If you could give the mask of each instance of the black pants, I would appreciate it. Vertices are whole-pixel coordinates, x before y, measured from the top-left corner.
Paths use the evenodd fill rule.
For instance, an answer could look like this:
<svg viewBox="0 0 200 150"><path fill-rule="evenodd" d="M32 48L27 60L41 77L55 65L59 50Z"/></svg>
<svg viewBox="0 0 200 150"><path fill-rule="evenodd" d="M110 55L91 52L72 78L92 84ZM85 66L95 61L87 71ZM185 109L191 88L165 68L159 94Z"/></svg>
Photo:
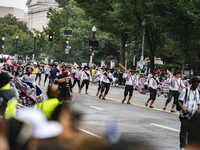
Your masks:
<svg viewBox="0 0 200 150"><path fill-rule="evenodd" d="M101 90L102 85L100 85L100 81L98 81L98 90Z"/></svg>
<svg viewBox="0 0 200 150"><path fill-rule="evenodd" d="M186 144L188 129L189 119L185 118L181 118L180 116L181 127L180 128L180 133L179 137L180 141L180 148L186 148Z"/></svg>
<svg viewBox="0 0 200 150"><path fill-rule="evenodd" d="M151 101L152 100L156 100L156 98L157 90L155 90L151 88L149 88L150 96Z"/></svg>
<svg viewBox="0 0 200 150"><path fill-rule="evenodd" d="M45 82L46 84L47 77L48 79L49 74L45 74L44 84Z"/></svg>
<svg viewBox="0 0 200 150"><path fill-rule="evenodd" d="M102 82L101 93L103 93L105 89L105 94L108 94L108 92L110 88L110 83L106 83Z"/></svg>
<svg viewBox="0 0 200 150"><path fill-rule="evenodd" d="M126 85L125 87L124 96L127 96L128 94L129 91L129 96L132 96L133 94L133 85Z"/></svg>
<svg viewBox="0 0 200 150"><path fill-rule="evenodd" d="M78 84L79 89L80 87L80 80L77 79L79 78L74 78L73 86L71 87L74 87L77 81Z"/></svg>
<svg viewBox="0 0 200 150"><path fill-rule="evenodd" d="M82 84L81 85L81 90L86 83L86 89L90 88L89 87L89 80L83 80Z"/></svg>
<svg viewBox="0 0 200 150"><path fill-rule="evenodd" d="M37 81L38 76L39 78L39 83L41 80L41 73L36 73L36 76L35 81Z"/></svg>
<svg viewBox="0 0 200 150"><path fill-rule="evenodd" d="M172 103L177 104L179 95L179 92L178 91L174 91L170 90L168 96L167 102L169 103L172 99L173 96L174 98L174 102Z"/></svg>

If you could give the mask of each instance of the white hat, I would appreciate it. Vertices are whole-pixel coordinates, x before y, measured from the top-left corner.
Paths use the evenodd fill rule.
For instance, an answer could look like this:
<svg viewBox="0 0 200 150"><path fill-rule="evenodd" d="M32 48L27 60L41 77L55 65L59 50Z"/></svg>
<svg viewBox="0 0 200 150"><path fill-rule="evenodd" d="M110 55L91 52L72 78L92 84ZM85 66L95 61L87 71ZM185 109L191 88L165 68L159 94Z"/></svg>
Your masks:
<svg viewBox="0 0 200 150"><path fill-rule="evenodd" d="M33 137L39 139L44 139L51 138L56 136L62 132L62 127L60 123L56 121L50 121L46 120L45 116L44 115L41 111L35 109L29 108L31 109L23 109L18 112L17 113L16 118L24 122L31 124L33 129L32 134Z"/></svg>

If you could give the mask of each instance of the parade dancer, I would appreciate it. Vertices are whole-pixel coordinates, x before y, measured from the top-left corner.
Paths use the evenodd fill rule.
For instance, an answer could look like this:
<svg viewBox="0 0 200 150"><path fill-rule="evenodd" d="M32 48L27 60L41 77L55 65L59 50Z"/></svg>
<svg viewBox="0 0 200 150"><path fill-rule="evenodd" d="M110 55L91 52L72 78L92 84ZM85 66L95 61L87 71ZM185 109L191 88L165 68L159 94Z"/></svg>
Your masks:
<svg viewBox="0 0 200 150"><path fill-rule="evenodd" d="M174 109L178 101L179 94L179 90L182 88L186 88L185 87L181 80L180 76L180 72L176 71L174 74L174 76L170 78L170 85L169 89L170 89L168 96L168 100L167 98L164 108L163 109L164 112L166 110L167 106L172 99L172 97L174 97L174 101L173 103L170 111L173 112L175 112Z"/></svg>
<svg viewBox="0 0 200 150"><path fill-rule="evenodd" d="M154 72L152 77L150 78L149 83L149 87L150 97L145 104L146 108L147 107L149 102L151 101L151 103L149 107L150 108L155 108L152 106L156 99L157 89L160 83L159 80L158 76L158 72Z"/></svg>
<svg viewBox="0 0 200 150"><path fill-rule="evenodd" d="M127 79L126 80L125 87L124 96L124 100L123 98L122 103L124 103L129 92L129 96L127 104L131 104L130 100L131 100L133 93L133 89L134 91L135 85L138 89L138 78L136 74L135 75L135 70L130 70L130 72L126 74L124 74L123 78Z"/></svg>
<svg viewBox="0 0 200 150"><path fill-rule="evenodd" d="M31 66L27 66L26 69L26 73L22 76L22 80L26 81L24 82L29 82L33 84L34 87L35 78L35 76L33 73L32 75L33 69ZM20 94L21 96L23 106L24 105L28 105L28 103L26 95L24 92L20 92L22 93Z"/></svg>
<svg viewBox="0 0 200 150"><path fill-rule="evenodd" d="M80 91L80 86L81 88L80 83L80 82L82 74L82 68L80 65L77 70L74 70L72 71L74 75L74 80L72 88L73 87L74 87L77 81L78 85L78 87Z"/></svg>
<svg viewBox="0 0 200 150"><path fill-rule="evenodd" d="M36 74L35 83L37 80L39 76L39 80L38 84L40 85L41 79L42 67L40 63L36 69Z"/></svg>
<svg viewBox="0 0 200 150"><path fill-rule="evenodd" d="M113 81L113 75L109 72L111 72L111 70L109 67L104 74L102 76L100 80L100 85L102 85L101 90L101 92L99 96L99 98L100 100L102 96L102 100L106 100L106 98L105 98L109 91L111 82ZM103 91L104 92L104 96L103 93ZM105 90L105 93L104 91Z"/></svg>
<svg viewBox="0 0 200 150"><path fill-rule="evenodd" d="M98 87L96 96L98 96L101 89L100 80L102 76L105 72L106 67L105 69L104 65L101 69L102 70L97 71L97 75L96 79L98 80Z"/></svg>
<svg viewBox="0 0 200 150"><path fill-rule="evenodd" d="M86 89L85 94L88 94L89 83L91 80L91 75L89 69L88 71L89 68L90 67L86 66L85 65L84 70L82 73L82 82L81 86L79 90L79 93L81 93L81 91L84 86L85 85L86 85Z"/></svg>
<svg viewBox="0 0 200 150"><path fill-rule="evenodd" d="M18 66L15 76L16 77L17 77L21 78L24 74L24 67L22 66Z"/></svg>
<svg viewBox="0 0 200 150"><path fill-rule="evenodd" d="M59 70L58 70L56 65L54 64L52 64L52 69L51 67L50 72L49 83L52 84L53 84L54 81L57 77L57 73L59 73Z"/></svg>
<svg viewBox="0 0 200 150"><path fill-rule="evenodd" d="M6 62L3 66L3 69L0 71L8 72L9 68L8 70L8 64Z"/></svg>
<svg viewBox="0 0 200 150"><path fill-rule="evenodd" d="M67 70L63 70L61 75L60 75L55 79L55 83L58 83L59 85L59 92L60 90L58 97L59 101L64 103L70 101L71 101L71 93L73 93L73 89L71 79L68 74L68 71Z"/></svg>
<svg viewBox="0 0 200 150"><path fill-rule="evenodd" d="M44 69L45 70L45 74L44 85L45 86L46 81L50 74L50 70L51 68L49 64L47 64Z"/></svg>
<svg viewBox="0 0 200 150"><path fill-rule="evenodd" d="M26 69L26 75L25 73L22 77L22 81L23 80L27 82L31 82L30 83L34 84L35 80L35 76L33 73L32 75L33 69L31 66L28 66Z"/></svg>

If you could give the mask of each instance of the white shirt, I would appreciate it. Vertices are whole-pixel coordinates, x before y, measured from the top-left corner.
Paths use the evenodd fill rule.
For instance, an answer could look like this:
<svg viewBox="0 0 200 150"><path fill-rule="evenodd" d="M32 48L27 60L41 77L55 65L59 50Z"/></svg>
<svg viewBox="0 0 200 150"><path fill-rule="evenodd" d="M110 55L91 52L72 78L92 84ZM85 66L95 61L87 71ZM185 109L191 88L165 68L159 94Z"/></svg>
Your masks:
<svg viewBox="0 0 200 150"><path fill-rule="evenodd" d="M113 81L113 76L110 72L108 75L106 71L103 75L102 75L102 76L100 80L102 82L107 83L111 83ZM111 79L112 79L112 81L109 80L108 77ZM108 76L104 75L105 74L107 74L107 75Z"/></svg>
<svg viewBox="0 0 200 150"><path fill-rule="evenodd" d="M157 89L159 85L157 82L157 81L159 82L159 78L157 77L156 80L153 77L152 78L150 78L150 80L149 80L149 87L151 87L152 89ZM156 81L156 80L158 80Z"/></svg>
<svg viewBox="0 0 200 150"><path fill-rule="evenodd" d="M122 78L126 78L128 73L123 73L123 74Z"/></svg>
<svg viewBox="0 0 200 150"><path fill-rule="evenodd" d="M50 74L50 67L48 66L46 67L45 68L45 74Z"/></svg>
<svg viewBox="0 0 200 150"><path fill-rule="evenodd" d="M181 78L177 79L174 77L172 78L170 78L170 85L169 89L173 91L180 91L178 90L182 87L180 86L183 85L182 80L181 82ZM171 84L173 78L175 79L175 85L173 88Z"/></svg>
<svg viewBox="0 0 200 150"><path fill-rule="evenodd" d="M149 82L151 78L153 75L152 74L148 74L147 81Z"/></svg>
<svg viewBox="0 0 200 150"><path fill-rule="evenodd" d="M129 74L128 75L127 73L123 75L123 78L126 78L126 82L125 85L138 85L138 78L136 74L133 75ZM128 79L129 77L129 81Z"/></svg>
<svg viewBox="0 0 200 150"><path fill-rule="evenodd" d="M87 71L84 71L82 72L82 80L91 80L91 74L90 74L90 71L88 70ZM86 73L87 72L87 74ZM89 74L87 75L87 74ZM89 76L88 76L89 75Z"/></svg>
<svg viewBox="0 0 200 150"><path fill-rule="evenodd" d="M75 73L74 77L80 80L82 74L82 70L74 70L71 72Z"/></svg>
<svg viewBox="0 0 200 150"><path fill-rule="evenodd" d="M189 88L186 88L188 89L187 94L186 101L185 98L186 90L187 89L183 89L179 96L179 100L183 102L183 107L187 109L188 114L187 114L184 116L182 110L180 111L180 115L181 117L186 117L190 119L194 114L196 112L198 108L198 104L200 104L200 100L199 93L197 89L194 91Z"/></svg>
<svg viewBox="0 0 200 150"><path fill-rule="evenodd" d="M101 69L100 71L97 71L97 75L101 80L102 75L106 72L104 70L104 73Z"/></svg>
<svg viewBox="0 0 200 150"><path fill-rule="evenodd" d="M41 73L42 71L42 66L41 68L40 66L36 68L36 73Z"/></svg>

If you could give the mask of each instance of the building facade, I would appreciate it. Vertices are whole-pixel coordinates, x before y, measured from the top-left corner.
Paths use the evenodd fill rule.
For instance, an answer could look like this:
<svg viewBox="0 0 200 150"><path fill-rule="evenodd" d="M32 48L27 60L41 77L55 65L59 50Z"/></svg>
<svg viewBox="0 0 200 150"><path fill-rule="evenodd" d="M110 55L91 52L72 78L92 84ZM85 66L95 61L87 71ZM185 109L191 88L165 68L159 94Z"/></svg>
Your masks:
<svg viewBox="0 0 200 150"><path fill-rule="evenodd" d="M4 17L8 15L9 14L10 14L17 18L18 20L23 21L26 23L28 22L27 14L24 12L24 10L18 8L12 7L10 7L0 6L0 17Z"/></svg>
<svg viewBox="0 0 200 150"><path fill-rule="evenodd" d="M28 27L30 30L37 29L35 30L43 31L43 28L46 27L47 27L49 20L47 17L47 13L49 12L50 8L53 9L58 9L58 3L53 0L28 0L26 4L28 8Z"/></svg>

